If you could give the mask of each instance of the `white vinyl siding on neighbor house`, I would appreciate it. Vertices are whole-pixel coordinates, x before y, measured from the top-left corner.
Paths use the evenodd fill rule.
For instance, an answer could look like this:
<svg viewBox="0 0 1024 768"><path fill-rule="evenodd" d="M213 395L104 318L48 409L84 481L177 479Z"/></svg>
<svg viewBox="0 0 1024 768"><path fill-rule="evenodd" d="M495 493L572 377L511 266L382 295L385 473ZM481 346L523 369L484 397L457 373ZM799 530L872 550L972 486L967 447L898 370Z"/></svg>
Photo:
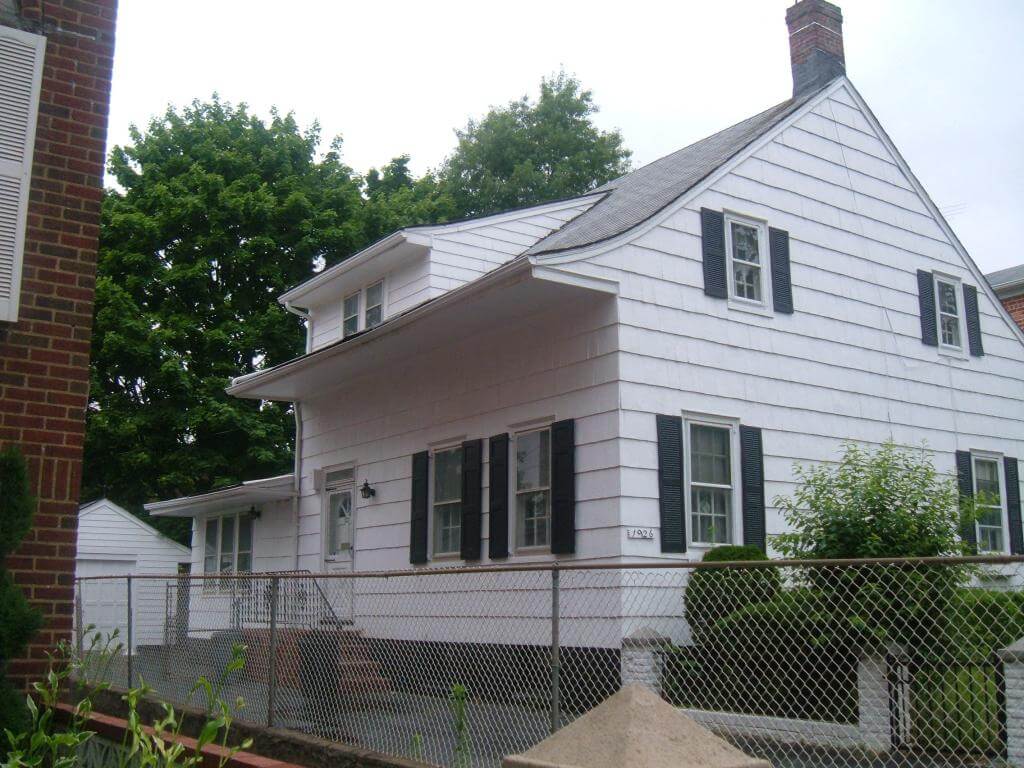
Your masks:
<svg viewBox="0 0 1024 768"><path fill-rule="evenodd" d="M258 572L291 570L294 566L294 521L289 500L263 502L258 506L259 518L250 518L252 529L252 572ZM219 515L214 512L193 517L191 573L201 574L206 572L206 525L208 520L215 520ZM219 567L219 546L217 563Z"/></svg>
<svg viewBox="0 0 1024 768"><path fill-rule="evenodd" d="M983 289L977 294L986 355L980 359L938 354L921 343L916 269L925 269L981 285L844 86L725 173L713 177L709 187L619 245L581 260L561 259L558 268L620 283L618 299L622 468L619 493L622 526L659 528L655 413L723 413L763 430L766 522L769 539L786 527L773 499L794 492L793 464L836 460L844 439L878 445L889 439L910 447L926 443L940 472L955 473L954 451L980 444L1005 455L1024 456L1024 362L1020 340ZM741 212L789 232L794 315L731 312L730 303L704 295L700 208ZM623 553L637 557L661 556L656 542L627 540Z"/></svg>
<svg viewBox="0 0 1024 768"><path fill-rule="evenodd" d="M4 26L0 26L0 116L0 321L15 322L18 318L26 225L40 88L46 44L46 37Z"/></svg>
<svg viewBox="0 0 1024 768"><path fill-rule="evenodd" d="M88 576L117 574L139 576L165 576L177 574L180 566L187 566L193 557L188 548L173 541L111 501L104 499L82 506L78 518L76 553L76 575ZM139 645L163 643L163 626L165 614L165 580L139 579L132 583L135 641ZM122 579L115 582L107 581L82 582L83 615L87 624L92 614L89 603L94 599L103 602L102 612L109 617L124 614L124 621L101 628L108 631L117 625L121 630L122 643L127 625L127 590Z"/></svg>

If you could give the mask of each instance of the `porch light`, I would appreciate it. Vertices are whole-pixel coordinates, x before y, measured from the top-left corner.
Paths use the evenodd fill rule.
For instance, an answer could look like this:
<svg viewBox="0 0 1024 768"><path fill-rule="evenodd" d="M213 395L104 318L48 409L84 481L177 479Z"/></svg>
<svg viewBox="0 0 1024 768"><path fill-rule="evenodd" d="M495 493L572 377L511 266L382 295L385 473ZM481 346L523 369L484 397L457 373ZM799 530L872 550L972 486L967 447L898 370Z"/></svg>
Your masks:
<svg viewBox="0 0 1024 768"><path fill-rule="evenodd" d="M254 505L252 505L248 513L251 518L255 520L260 519L261 515L261 510Z"/></svg>
<svg viewBox="0 0 1024 768"><path fill-rule="evenodd" d="M369 499L375 496L376 490L369 485L368 480L364 480L364 482L360 489L360 494L363 499Z"/></svg>

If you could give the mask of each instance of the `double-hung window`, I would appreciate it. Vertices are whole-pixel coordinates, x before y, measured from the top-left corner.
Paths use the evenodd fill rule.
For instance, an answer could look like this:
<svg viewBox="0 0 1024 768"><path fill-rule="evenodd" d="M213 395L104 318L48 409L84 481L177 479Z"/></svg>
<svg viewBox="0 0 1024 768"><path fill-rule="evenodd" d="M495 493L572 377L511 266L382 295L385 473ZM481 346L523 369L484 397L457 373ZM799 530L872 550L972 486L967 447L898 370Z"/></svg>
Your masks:
<svg viewBox="0 0 1024 768"><path fill-rule="evenodd" d="M740 302L756 305L767 306L768 283L766 277L765 263L767 254L765 225L757 221L725 214L725 239L728 262L729 296Z"/></svg>
<svg viewBox="0 0 1024 768"><path fill-rule="evenodd" d="M433 455L433 552L435 556L447 556L460 554L461 547L462 497L462 451L461 447L436 450Z"/></svg>
<svg viewBox="0 0 1024 768"><path fill-rule="evenodd" d="M352 539L352 523L354 503L354 470L349 468L327 471L324 475L324 491L326 508L327 555L333 557L346 553L351 549Z"/></svg>
<svg viewBox="0 0 1024 768"><path fill-rule="evenodd" d="M958 282L937 275L935 280L938 338L941 346L949 349L962 350L962 317L961 304L959 299L960 289Z"/></svg>
<svg viewBox="0 0 1024 768"><path fill-rule="evenodd" d="M1003 520L1003 499L1000 464L999 459L988 456L973 456L974 495L977 515L976 528L978 551L984 553L1005 553L1005 538Z"/></svg>
<svg viewBox="0 0 1024 768"><path fill-rule="evenodd" d="M380 281L366 288L365 295L364 326L364 330L372 329L381 323L383 319L383 281Z"/></svg>
<svg viewBox="0 0 1024 768"><path fill-rule="evenodd" d="M516 435L516 454L515 483L517 530L517 546L521 548L551 546L551 433L549 427Z"/></svg>
<svg viewBox="0 0 1024 768"><path fill-rule="evenodd" d="M359 331L359 319L360 293L357 292L346 297L343 302L343 337L347 337L353 335Z"/></svg>
<svg viewBox="0 0 1024 768"><path fill-rule="evenodd" d="M227 573L249 573L252 569L253 535L253 518L246 512L209 518L205 522L204 558L204 574Z"/></svg>
<svg viewBox="0 0 1024 768"><path fill-rule="evenodd" d="M715 424L687 422L690 461L689 474L691 513L691 538L694 544L713 545L732 542L734 499L732 445L732 429L728 426Z"/></svg>

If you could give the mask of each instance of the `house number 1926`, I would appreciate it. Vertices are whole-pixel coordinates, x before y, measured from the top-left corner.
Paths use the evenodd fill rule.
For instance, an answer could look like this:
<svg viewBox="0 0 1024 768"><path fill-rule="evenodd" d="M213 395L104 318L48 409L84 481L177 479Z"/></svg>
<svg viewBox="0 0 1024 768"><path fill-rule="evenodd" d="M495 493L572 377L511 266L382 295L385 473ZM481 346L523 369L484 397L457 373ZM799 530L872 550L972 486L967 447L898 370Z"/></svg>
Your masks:
<svg viewBox="0 0 1024 768"><path fill-rule="evenodd" d="M653 540L655 536L654 528L627 527L627 539L636 539Z"/></svg>

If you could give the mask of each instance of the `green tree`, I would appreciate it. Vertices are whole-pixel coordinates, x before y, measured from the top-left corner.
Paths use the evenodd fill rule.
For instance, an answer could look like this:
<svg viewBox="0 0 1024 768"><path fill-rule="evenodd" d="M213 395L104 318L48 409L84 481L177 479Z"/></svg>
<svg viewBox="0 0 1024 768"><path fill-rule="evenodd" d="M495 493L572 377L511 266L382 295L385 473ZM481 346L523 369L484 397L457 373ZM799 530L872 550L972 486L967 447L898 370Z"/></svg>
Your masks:
<svg viewBox="0 0 1024 768"><path fill-rule="evenodd" d="M433 172L429 172L416 180L409 169L410 155L402 155L393 159L380 170L374 168L367 172L364 185L364 206L363 219L368 240L374 241L404 227L440 222L457 217L458 213L451 195L442 188Z"/></svg>
<svg viewBox="0 0 1024 768"><path fill-rule="evenodd" d="M625 148L620 131L601 131L592 120L597 110L591 91L583 89L579 81L561 72L552 79L542 79L539 99L532 103L526 96L503 107L492 108L480 121L470 120L463 130L457 131L458 145L444 163L439 175L442 188L450 195L459 216L480 215L580 195L625 173L629 168L630 151Z"/></svg>
<svg viewBox="0 0 1024 768"><path fill-rule="evenodd" d="M873 451L852 443L845 444L839 464L796 465L794 472L799 484L792 497L777 497L775 502L782 512L790 531L775 538L773 543L784 556L795 558L852 558L937 556L963 554L964 550L959 537L962 517L971 517L970 500L961 499L954 479L940 475L924 450L904 450L890 441Z"/></svg>
<svg viewBox="0 0 1024 768"><path fill-rule="evenodd" d="M7 557L15 551L30 528L35 506L30 490L27 467L23 456L12 446L0 452L0 734L5 728L16 730L23 727L28 717L23 695L4 676L8 661L23 654L29 640L41 624L41 615L29 605L23 593L14 582L4 566Z"/></svg>
<svg viewBox="0 0 1024 768"><path fill-rule="evenodd" d="M230 378L290 359L303 350L302 323L276 304L276 295L309 276L319 264L336 262L366 244L359 179L341 162L338 141L320 158L318 126L302 132L291 114L263 120L215 97L152 120L144 132L133 128L131 144L113 149L108 166L120 189L108 191L103 202L92 356L91 400L87 416L84 498L107 495L136 509L147 500L205 491L234 482L290 469L293 419L287 406L228 398L223 390Z"/></svg>

